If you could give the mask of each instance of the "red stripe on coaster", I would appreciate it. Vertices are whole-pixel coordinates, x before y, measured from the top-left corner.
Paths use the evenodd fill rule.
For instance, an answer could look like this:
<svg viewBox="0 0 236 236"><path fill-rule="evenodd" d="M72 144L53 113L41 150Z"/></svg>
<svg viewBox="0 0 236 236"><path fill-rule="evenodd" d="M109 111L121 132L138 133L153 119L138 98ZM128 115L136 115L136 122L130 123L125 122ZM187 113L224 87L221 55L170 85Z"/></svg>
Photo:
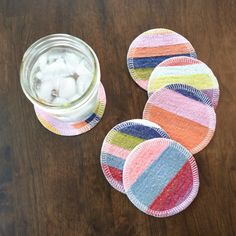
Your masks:
<svg viewBox="0 0 236 236"><path fill-rule="evenodd" d="M193 185L193 181L192 170L189 162L187 161L178 173L169 183L160 194L149 207L150 210L158 211L162 211L171 209L183 202L191 191Z"/></svg>
<svg viewBox="0 0 236 236"><path fill-rule="evenodd" d="M109 169L110 173L111 174L113 179L117 181L122 181L122 170L120 170L116 168L106 165L107 168ZM103 166L105 166L104 164Z"/></svg>

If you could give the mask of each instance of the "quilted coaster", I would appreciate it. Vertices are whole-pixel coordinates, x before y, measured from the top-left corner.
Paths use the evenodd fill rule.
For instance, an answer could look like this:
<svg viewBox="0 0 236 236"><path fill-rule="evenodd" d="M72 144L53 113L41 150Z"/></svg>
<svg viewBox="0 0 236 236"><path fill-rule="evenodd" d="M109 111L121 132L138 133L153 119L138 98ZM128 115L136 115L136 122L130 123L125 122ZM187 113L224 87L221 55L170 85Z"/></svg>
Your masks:
<svg viewBox="0 0 236 236"><path fill-rule="evenodd" d="M106 96L104 88L102 84L100 84L100 86L98 94L98 102L97 107L94 113L89 117L86 120L75 123L70 123L59 120L47 113L43 111L36 107L34 107L37 117L40 122L45 128L54 133L59 135L66 136L72 136L79 135L86 132L90 130L95 126L96 126L101 119L105 110L106 104Z"/></svg>
<svg viewBox="0 0 236 236"><path fill-rule="evenodd" d="M136 119L126 121L119 124L112 128L107 135L104 140L101 151L101 164L103 172L106 178L111 185L120 192L124 192L123 182L122 177L123 167L127 156L136 146L144 141L149 139L162 137L169 138L165 131L156 124L146 120Z"/></svg>
<svg viewBox="0 0 236 236"><path fill-rule="evenodd" d="M157 217L167 217L179 213L189 206L196 196L199 188L199 182L198 169L194 158L190 152L177 142L169 139L160 138L146 141L137 146L128 156L124 166L123 175L123 179L125 191L128 197L136 207L145 213Z"/></svg>
<svg viewBox="0 0 236 236"><path fill-rule="evenodd" d="M214 109L208 97L200 91L190 86L179 84L173 84L162 88L153 93L149 98L145 106L143 114L143 118L159 124L170 136L170 138L178 142L190 150L191 153L197 153L207 146L214 134L216 123L216 117Z"/></svg>
<svg viewBox="0 0 236 236"><path fill-rule="evenodd" d="M191 57L180 56L178 57L170 58L160 63L153 71L149 79L148 92L149 96L155 91L162 87L170 84L179 83L186 84L200 90L207 95L210 99L214 107L216 107L218 103L219 97L219 85L217 79L210 68L206 64L199 60Z"/></svg>
<svg viewBox="0 0 236 236"><path fill-rule="evenodd" d="M195 51L193 47L188 40L181 35L169 29L158 28L149 30L141 34L133 40L129 48L127 56L127 62L129 71L131 76L138 85L147 91L148 85L148 80L153 69L160 63L166 59L176 56L183 56L196 57Z"/></svg>

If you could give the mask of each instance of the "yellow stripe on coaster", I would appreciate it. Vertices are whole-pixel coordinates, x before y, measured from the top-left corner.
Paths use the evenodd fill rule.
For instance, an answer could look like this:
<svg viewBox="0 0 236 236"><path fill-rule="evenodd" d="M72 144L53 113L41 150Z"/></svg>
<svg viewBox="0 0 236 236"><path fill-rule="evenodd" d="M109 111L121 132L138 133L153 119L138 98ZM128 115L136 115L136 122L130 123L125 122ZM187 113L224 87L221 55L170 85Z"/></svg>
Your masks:
<svg viewBox="0 0 236 236"><path fill-rule="evenodd" d="M97 107L95 113L97 116L102 117L102 116L104 112L105 104L104 103L100 101L99 103L98 101Z"/></svg>
<svg viewBox="0 0 236 236"><path fill-rule="evenodd" d="M44 119L38 114L37 115L37 116L40 122L45 128L54 133L60 135L60 132L48 122Z"/></svg>
<svg viewBox="0 0 236 236"><path fill-rule="evenodd" d="M158 28L158 29L149 30L144 32L143 34L147 35L152 34L171 34L175 33L171 30L162 28Z"/></svg>
<svg viewBox="0 0 236 236"><path fill-rule="evenodd" d="M149 84L149 91L151 91L151 92L156 90L167 85L175 83L179 83L186 84L201 90L204 89L214 89L214 84L215 84L213 80L209 75L205 74L195 74L191 75L171 75L159 76L155 78L152 79Z"/></svg>

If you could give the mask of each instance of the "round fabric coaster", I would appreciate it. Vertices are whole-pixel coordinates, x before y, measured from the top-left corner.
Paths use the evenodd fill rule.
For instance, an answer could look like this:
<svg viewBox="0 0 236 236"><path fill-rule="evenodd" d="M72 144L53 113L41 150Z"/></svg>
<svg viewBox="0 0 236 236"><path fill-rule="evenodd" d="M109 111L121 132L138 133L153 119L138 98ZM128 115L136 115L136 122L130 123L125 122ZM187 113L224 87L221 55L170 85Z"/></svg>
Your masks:
<svg viewBox="0 0 236 236"><path fill-rule="evenodd" d="M141 34L134 39L129 48L127 56L127 62L129 71L131 76L138 85L147 91L148 85L148 80L153 69L160 63L164 60L171 57L178 56L183 56L196 57L196 53L193 47L188 40L181 35L169 29L158 28L149 30Z"/></svg>
<svg viewBox="0 0 236 236"><path fill-rule="evenodd" d="M104 88L102 84L101 82L98 94L98 102L97 107L94 113L89 117L86 120L71 124L57 119L49 114L35 107L34 108L38 119L43 126L50 131L56 134L64 136L72 136L79 135L86 132L90 130L95 126L96 126L101 119L104 113L106 105L106 96Z"/></svg>
<svg viewBox="0 0 236 236"><path fill-rule="evenodd" d="M194 158L190 152L178 143L172 140L160 138L146 141L137 146L128 156L124 166L123 175L123 179L125 191L128 197L136 207L145 213L157 217L167 217L179 213L189 206L196 196L199 188L199 182L198 169Z"/></svg>
<svg viewBox="0 0 236 236"><path fill-rule="evenodd" d="M214 109L208 97L200 91L190 86L179 84L173 84L162 88L153 93L149 98L145 106L143 114L143 118L159 124L170 136L170 138L178 142L190 150L191 153L196 153L202 150L210 141L214 133L216 124L216 117Z"/></svg>
<svg viewBox="0 0 236 236"><path fill-rule="evenodd" d="M120 192L124 192L123 182L122 177L123 167L127 156L136 146L144 141L149 139L162 137L169 138L165 131L159 126L152 122L146 120L136 119L126 121L119 124L112 128L107 135L104 140L101 151L101 164L103 172L106 178L111 185Z"/></svg>
<svg viewBox="0 0 236 236"><path fill-rule="evenodd" d="M162 62L157 66L155 68L151 74L149 79L148 90L149 97L152 93L160 88L170 84L179 83L186 84L200 90L208 96L212 103L215 108L218 104L219 96L219 85L217 79L210 68L206 64L199 60L194 58L183 56L178 57L170 58Z"/></svg>

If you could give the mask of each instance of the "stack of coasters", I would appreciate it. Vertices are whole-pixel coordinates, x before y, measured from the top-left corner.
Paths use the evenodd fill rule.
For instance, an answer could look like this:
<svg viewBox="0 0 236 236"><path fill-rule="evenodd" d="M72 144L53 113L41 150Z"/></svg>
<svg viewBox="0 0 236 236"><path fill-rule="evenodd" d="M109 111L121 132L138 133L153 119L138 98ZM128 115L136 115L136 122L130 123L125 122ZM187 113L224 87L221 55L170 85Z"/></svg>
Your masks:
<svg viewBox="0 0 236 236"><path fill-rule="evenodd" d="M129 49L127 57L128 68L132 78L139 86L148 91L148 99L143 112L143 120L137 120L139 125L135 124L132 120L117 125L109 132L104 141L101 152L101 163L104 174L110 184L116 189L126 194L130 201L139 209L150 216L163 217L171 216L180 212L189 206L198 193L199 183L198 169L193 155L206 147L213 137L216 125L216 116L215 111L219 98L219 87L217 79L209 67L204 63L196 58L196 53L189 41L177 33L167 29L154 29L145 32L138 36L132 43ZM144 120L152 122L147 126ZM155 128L159 131L154 132Z"/></svg>
<svg viewBox="0 0 236 236"><path fill-rule="evenodd" d="M106 178L111 185L116 189L124 193L125 191L123 185L122 174L123 176L123 169L125 161L130 152L139 144L146 140L162 137L163 138L170 138L166 133L161 127L154 123L146 120L138 119L134 119L132 120L126 121L119 124L112 128L104 139L101 151L101 164L103 172Z"/></svg>

